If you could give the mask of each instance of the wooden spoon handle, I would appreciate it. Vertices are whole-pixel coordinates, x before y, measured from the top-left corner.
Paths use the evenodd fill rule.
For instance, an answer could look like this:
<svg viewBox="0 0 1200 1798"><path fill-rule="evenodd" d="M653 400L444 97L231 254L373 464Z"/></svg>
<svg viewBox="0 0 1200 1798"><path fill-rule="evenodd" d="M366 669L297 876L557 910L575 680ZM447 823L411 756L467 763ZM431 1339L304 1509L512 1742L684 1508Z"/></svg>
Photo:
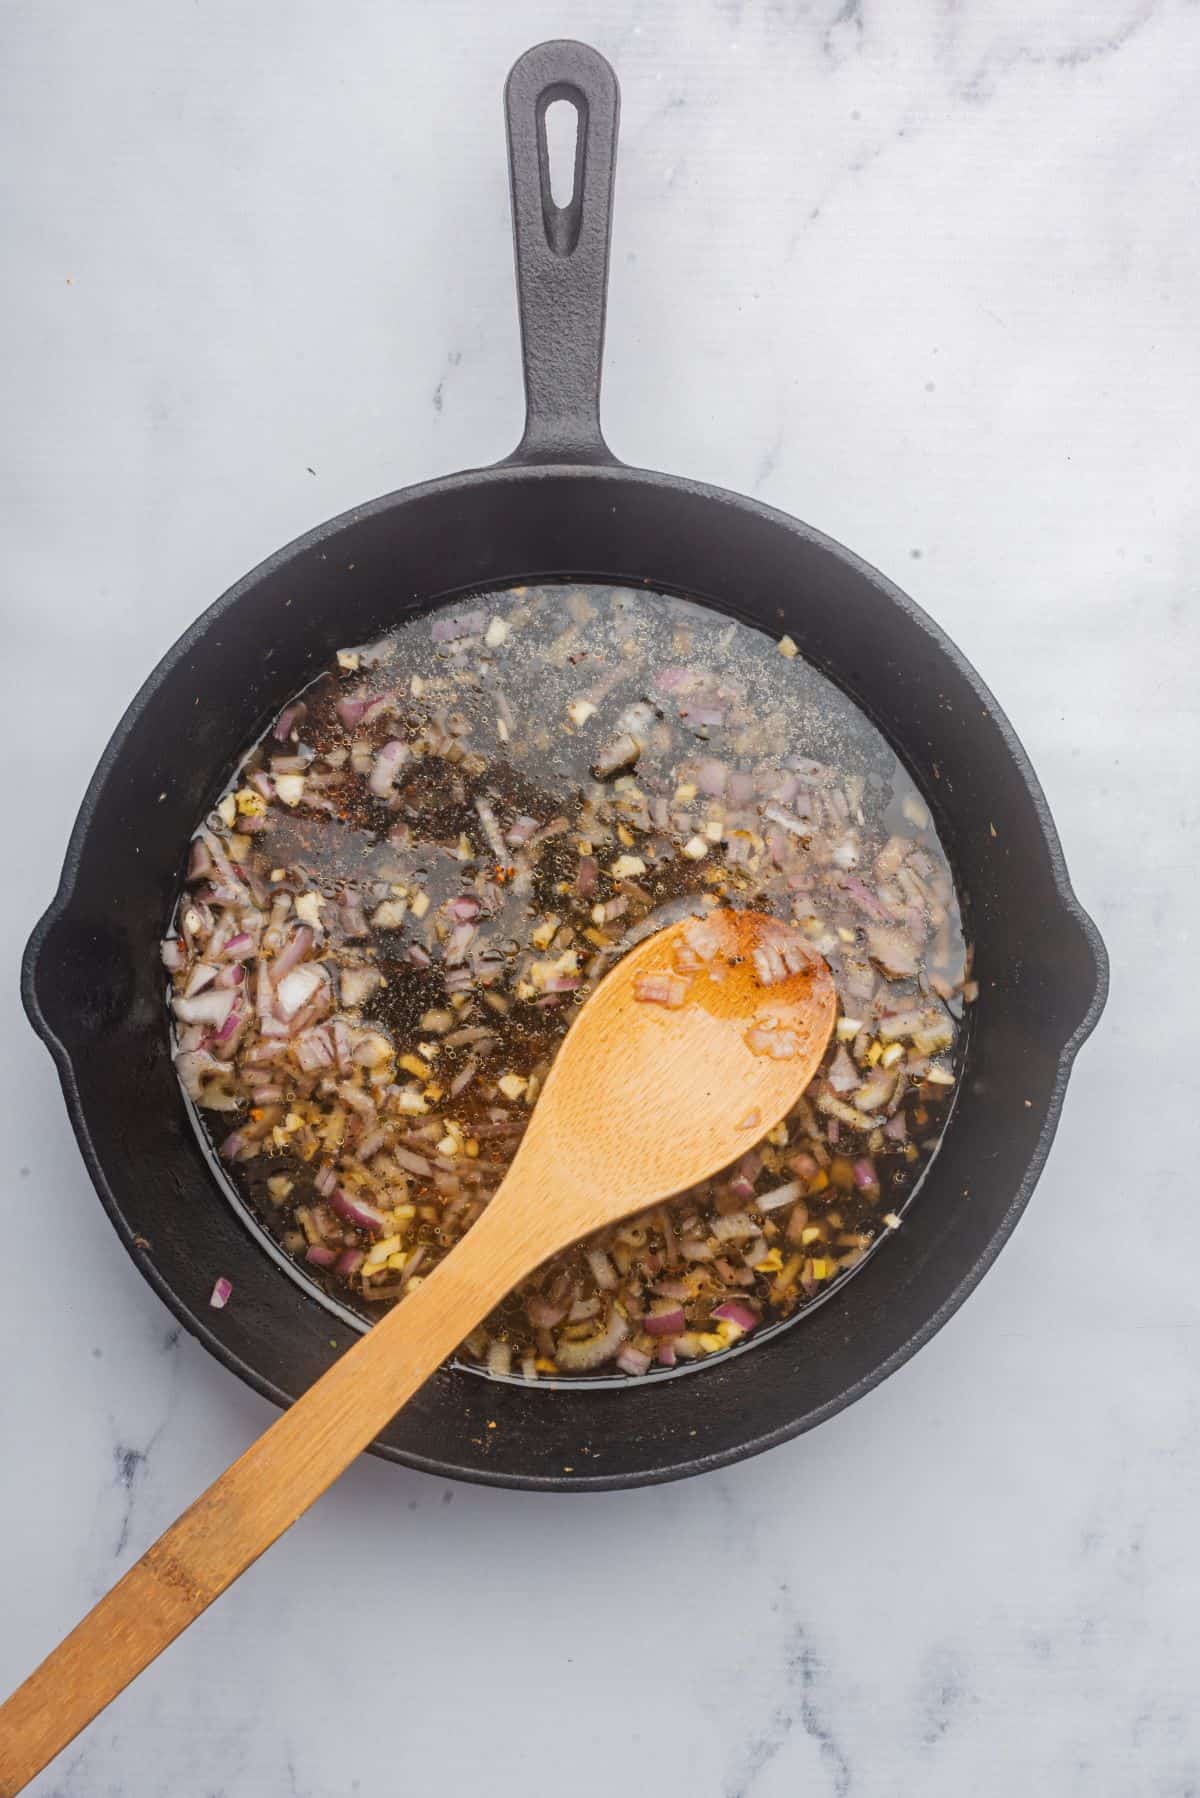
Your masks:
<svg viewBox="0 0 1200 1798"><path fill-rule="evenodd" d="M502 1296L557 1245L538 1241L537 1194L510 1205L497 1193L487 1211L445 1260L345 1354L179 1518L0 1708L0 1798L12 1798L319 1497ZM513 1169L504 1185L505 1199L517 1200Z"/></svg>

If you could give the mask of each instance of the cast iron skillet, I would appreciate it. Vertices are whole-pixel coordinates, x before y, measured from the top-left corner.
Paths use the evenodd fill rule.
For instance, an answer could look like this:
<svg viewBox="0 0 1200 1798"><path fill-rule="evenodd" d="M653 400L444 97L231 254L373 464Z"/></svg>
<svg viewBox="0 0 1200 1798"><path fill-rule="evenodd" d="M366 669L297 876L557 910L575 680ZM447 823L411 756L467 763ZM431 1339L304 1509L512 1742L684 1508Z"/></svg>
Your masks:
<svg viewBox="0 0 1200 1798"><path fill-rule="evenodd" d="M71 838L59 892L31 938L22 968L25 1007L56 1060L72 1122L97 1191L137 1265L178 1318L230 1368L279 1405L298 1395L352 1339L353 1324L327 1311L301 1274L282 1270L258 1233L220 1195L188 1120L168 1054L158 949L194 822L211 806L235 759L341 644L365 640L453 596L556 576L648 585L692 597L775 633L786 631L874 720L912 770L931 806L965 898L981 988L961 1088L941 1147L903 1229L820 1307L764 1342L674 1380L550 1391L445 1368L383 1433L377 1452L423 1470L495 1484L562 1490L627 1486L687 1475L758 1452L817 1424L878 1383L934 1334L983 1275L1023 1211L1052 1142L1074 1053L1098 1020L1107 987L1104 945L1073 895L1052 820L1021 745L979 677L930 619L882 575L808 526L747 498L617 463L602 438L598 410L618 96L610 66L585 45L555 41L530 50L511 71L506 97L528 422L520 446L506 461L377 499L317 528L270 558L218 600L161 661L125 714L90 784ZM561 97L579 110L574 198L561 210L551 198L543 115ZM207 1305L215 1274L231 1277L234 1297L221 1313Z"/></svg>

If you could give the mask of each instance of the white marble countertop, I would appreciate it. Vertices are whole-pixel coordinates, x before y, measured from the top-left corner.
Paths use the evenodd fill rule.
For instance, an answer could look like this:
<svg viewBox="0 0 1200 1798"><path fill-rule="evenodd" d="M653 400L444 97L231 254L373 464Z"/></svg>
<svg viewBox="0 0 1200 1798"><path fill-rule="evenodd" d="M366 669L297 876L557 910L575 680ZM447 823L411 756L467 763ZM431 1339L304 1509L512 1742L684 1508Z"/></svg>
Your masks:
<svg viewBox="0 0 1200 1798"><path fill-rule="evenodd" d="M18 1014L18 947L53 889L73 810L113 723L151 664L210 598L276 545L363 497L509 450L521 411L499 84L516 53L566 27L608 53L624 86L604 419L617 454L759 494L851 543L931 609L993 685L1041 772L1077 885L1113 954L1111 1004L1075 1072L1058 1141L1028 1217L977 1294L917 1360L846 1414L770 1456L682 1486L569 1500L459 1487L366 1460L41 1779L49 1798L336 1798L412 1789L604 1798L620 1786L706 1798L1007 1798L1010 1793L1177 1798L1200 1791L1196 1674L1199 1283L1190 1075L1197 808L1184 783L1196 764L1200 258L1195 223L1200 12L1178 0L809 0L510 1L128 0L113 9L45 0L5 14L6 340L3 739L20 800L1 893L9 965L2 1002L3 1238L11 1260L1 1324L0 1689L7 1690L273 1413L179 1332L117 1244L78 1161L49 1059Z"/></svg>

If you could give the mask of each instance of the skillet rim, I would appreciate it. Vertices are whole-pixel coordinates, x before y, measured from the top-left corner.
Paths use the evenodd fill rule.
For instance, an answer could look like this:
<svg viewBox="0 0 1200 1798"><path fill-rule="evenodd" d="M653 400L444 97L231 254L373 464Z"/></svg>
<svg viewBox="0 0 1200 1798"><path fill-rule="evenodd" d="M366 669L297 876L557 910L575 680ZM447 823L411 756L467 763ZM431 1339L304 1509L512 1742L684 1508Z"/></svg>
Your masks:
<svg viewBox="0 0 1200 1798"><path fill-rule="evenodd" d="M151 697L167 682L194 646L263 581L361 522L437 497L467 494L487 485L568 480L640 485L735 509L756 523L783 529L834 558L901 613L968 686L989 718L1028 794L1062 915L1078 933L1091 966L1091 998L1060 1048L1037 1139L1011 1203L989 1235L983 1249L939 1307L875 1368L828 1401L735 1446L626 1473L513 1474L484 1467L451 1465L444 1459L380 1441L369 1452L427 1473L492 1486L544 1491L594 1491L663 1483L750 1458L815 1427L887 1379L941 1329L988 1271L1025 1209L1053 1143L1074 1058L1099 1019L1108 993L1109 962L1100 933L1074 892L1056 827L1036 773L1012 725L977 671L931 616L877 568L834 539L775 506L707 483L609 461L537 462L514 458L493 466L450 474L385 494L324 521L269 555L220 595L165 652L127 706L95 767L72 828L56 893L32 932L21 960L21 995L28 1018L55 1061L72 1125L96 1193L138 1270L181 1324L228 1369L278 1407L289 1405L293 1397L254 1369L196 1314L138 1246L95 1151L69 1047L51 1026L38 993L39 964L49 935L71 912L79 866L99 799Z"/></svg>

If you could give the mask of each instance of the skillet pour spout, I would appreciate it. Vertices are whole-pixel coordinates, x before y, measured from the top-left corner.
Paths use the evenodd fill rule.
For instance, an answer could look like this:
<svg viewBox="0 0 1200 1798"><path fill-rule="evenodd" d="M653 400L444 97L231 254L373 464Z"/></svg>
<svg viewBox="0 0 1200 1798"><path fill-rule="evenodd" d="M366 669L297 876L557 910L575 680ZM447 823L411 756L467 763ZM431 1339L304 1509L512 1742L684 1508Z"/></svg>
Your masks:
<svg viewBox="0 0 1200 1798"><path fill-rule="evenodd" d="M1108 964L1099 933L1073 893L1050 811L1023 748L987 686L933 620L881 573L812 527L747 497L617 462L603 441L599 402L618 109L617 81L605 59L581 43L551 42L528 51L513 68L505 93L527 412L521 443L507 460L373 499L278 550L208 608L154 669L122 718L89 785L71 836L59 891L26 948L21 987L31 1021L55 1058L71 1121L97 1192L136 1264L178 1319L230 1369L281 1406L300 1394L353 1339L355 1328L221 1191L193 1130L171 1065L158 948L184 866L192 822L210 807L242 749L343 644L368 640L457 596L554 578L643 586L683 595L796 643L882 730L923 791L956 874L979 987L961 1084L943 1139L902 1230L821 1305L773 1335L682 1377L638 1383L506 1384L448 1365L373 1445L382 1456L444 1476L541 1490L591 1490L672 1479L741 1459L815 1426L885 1378L936 1332L982 1277L1025 1209L1054 1137L1075 1055L1103 1010ZM545 112L559 98L578 111L574 194L560 207L550 191ZM232 1280L234 1299L219 1313L207 1304L216 1274Z"/></svg>

